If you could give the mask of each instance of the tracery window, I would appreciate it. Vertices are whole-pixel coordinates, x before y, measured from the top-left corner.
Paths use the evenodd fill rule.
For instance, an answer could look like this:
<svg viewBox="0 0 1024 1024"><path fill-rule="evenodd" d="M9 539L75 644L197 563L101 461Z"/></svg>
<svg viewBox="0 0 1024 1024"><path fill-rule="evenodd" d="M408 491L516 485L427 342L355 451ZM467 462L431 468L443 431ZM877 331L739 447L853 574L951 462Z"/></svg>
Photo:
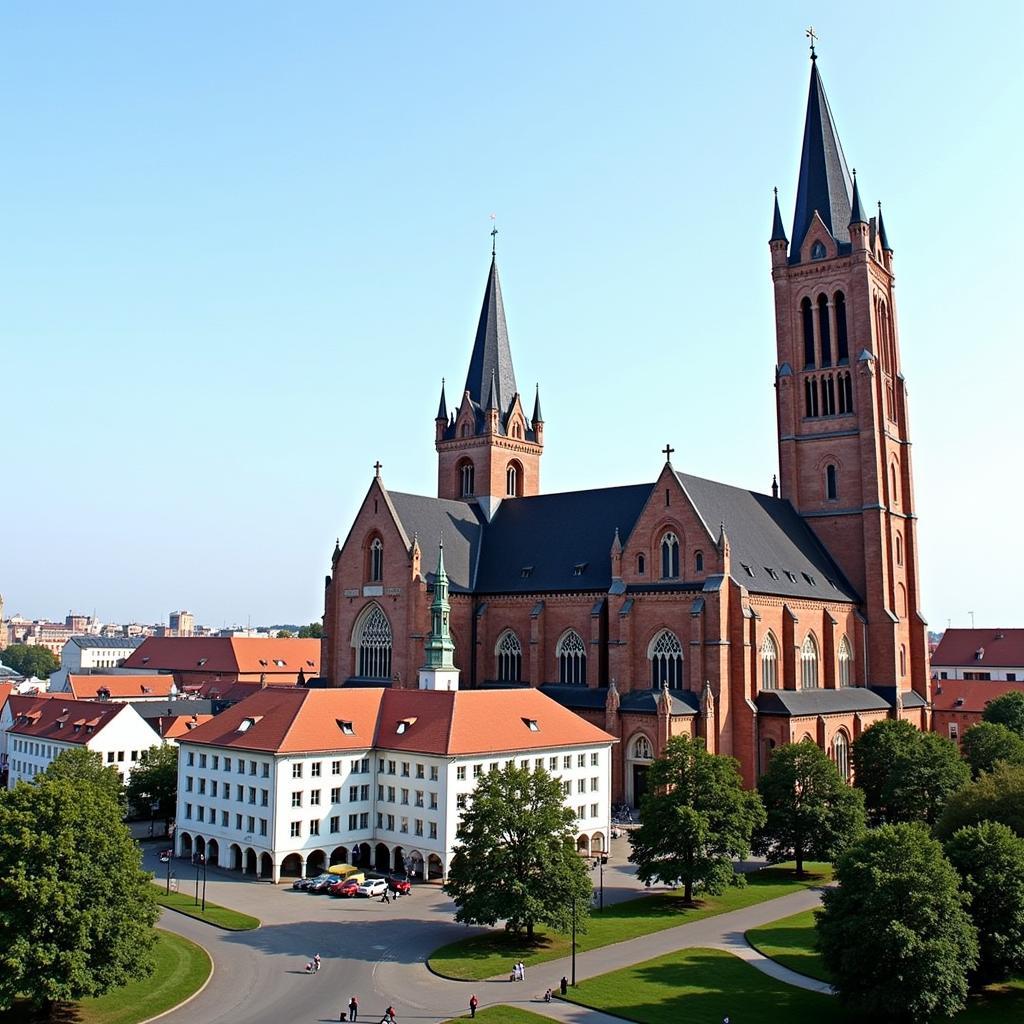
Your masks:
<svg viewBox="0 0 1024 1024"><path fill-rule="evenodd" d="M768 633L765 637L761 649L761 689L778 689L778 647L772 634Z"/></svg>
<svg viewBox="0 0 1024 1024"><path fill-rule="evenodd" d="M845 733L841 731L835 735L833 742L833 759L840 774L844 780L848 782L850 778L850 746L849 741Z"/></svg>
<svg viewBox="0 0 1024 1024"><path fill-rule="evenodd" d="M517 472L515 464L511 464L507 467L506 474L506 495L510 497L516 496L517 490Z"/></svg>
<svg viewBox="0 0 1024 1024"><path fill-rule="evenodd" d="M358 658L358 675L365 678L386 679L391 676L392 632L389 621L381 608L375 604L371 611L363 617L357 642Z"/></svg>
<svg viewBox="0 0 1024 1024"><path fill-rule="evenodd" d="M473 463L467 460L460 464L459 469L459 475L460 495L463 497L469 497L474 495L475 491L475 473Z"/></svg>
<svg viewBox="0 0 1024 1024"><path fill-rule="evenodd" d="M681 687L683 676L683 649L677 636L671 631L666 629L657 635L650 645L648 655L651 665L651 688L657 688L667 684L670 688Z"/></svg>
<svg viewBox="0 0 1024 1024"><path fill-rule="evenodd" d="M673 532L667 532L662 536L661 545L662 569L662 577L668 579L678 578L680 574L679 539Z"/></svg>
<svg viewBox="0 0 1024 1024"><path fill-rule="evenodd" d="M369 580L372 582L380 582L383 578L383 545L380 537L375 537L370 545L369 574Z"/></svg>
<svg viewBox="0 0 1024 1024"><path fill-rule="evenodd" d="M838 653L839 685L845 687L853 685L853 654L849 641L845 635L840 642Z"/></svg>
<svg viewBox="0 0 1024 1024"><path fill-rule="evenodd" d="M505 682L519 682L521 678L522 656L522 646L516 634L510 630L506 630L499 638L496 647L497 680Z"/></svg>
<svg viewBox="0 0 1024 1024"><path fill-rule="evenodd" d="M806 689L817 688L819 675L818 670L819 655L817 642L812 634L808 634L801 648L801 687Z"/></svg>
<svg viewBox="0 0 1024 1024"><path fill-rule="evenodd" d="M557 647L557 655L559 667L559 682L566 684L576 684L585 685L587 681L586 669L587 665L586 648L582 638L575 630L569 630L560 640Z"/></svg>
<svg viewBox="0 0 1024 1024"><path fill-rule="evenodd" d="M651 745L647 736L640 734L635 739L632 746L632 759L639 761L648 761L653 759L653 754Z"/></svg>

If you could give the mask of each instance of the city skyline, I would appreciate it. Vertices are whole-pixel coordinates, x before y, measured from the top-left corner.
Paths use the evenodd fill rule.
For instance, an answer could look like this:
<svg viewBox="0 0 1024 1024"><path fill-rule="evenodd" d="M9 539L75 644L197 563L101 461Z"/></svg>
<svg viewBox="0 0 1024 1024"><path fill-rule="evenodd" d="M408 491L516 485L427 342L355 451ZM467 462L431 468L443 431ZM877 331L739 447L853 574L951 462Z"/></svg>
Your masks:
<svg viewBox="0 0 1024 1024"><path fill-rule="evenodd" d="M9 96L20 77L36 86L13 116L14 185L3 204L13 253L3 286L13 340L7 380L29 382L46 350L49 390L8 389L8 406L31 451L52 453L24 467L33 503L9 501L1 583L7 613L39 618L88 601L103 619L161 621L184 598L200 623L319 619L331 550L369 485L378 458L389 489L435 494L433 417L442 375L457 392L480 305L496 212L498 255L519 385L528 396L539 379L546 417L544 492L654 480L669 441L679 470L768 492L776 470L770 263L771 187L778 186L787 230L792 219L798 138L809 73L802 31L814 14L797 6L782 19L758 11L737 28L712 12L650 11L626 24L600 6L584 25L564 11L490 15L471 29L454 12L344 15L322 5L300 19L263 9L232 48L229 8L185 18L135 11L102 30L73 9L59 25L28 9L4 17L16 45L3 75ZM1022 89L1009 46L1021 13L1005 5L1006 32L996 39L965 38L954 23L871 5L820 24L819 65L866 202L881 199L895 252L903 360L907 369L925 610L930 626L1013 625L1010 585L1024 558L1009 513L1024 495L1002 452L1020 438L1012 390L1024 366L1012 317L1013 261L1002 258L1023 217L1009 196L1020 142L995 133L1019 105ZM862 24L884 9L889 32L870 46L884 74L865 74ZM106 73L79 88L78 75L103 65Z"/></svg>

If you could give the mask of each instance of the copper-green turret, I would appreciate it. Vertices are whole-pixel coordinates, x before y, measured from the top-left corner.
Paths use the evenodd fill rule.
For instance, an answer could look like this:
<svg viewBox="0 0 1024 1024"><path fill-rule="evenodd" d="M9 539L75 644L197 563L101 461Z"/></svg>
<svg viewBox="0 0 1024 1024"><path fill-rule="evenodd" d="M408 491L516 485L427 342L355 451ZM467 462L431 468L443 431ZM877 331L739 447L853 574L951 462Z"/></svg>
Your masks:
<svg viewBox="0 0 1024 1024"><path fill-rule="evenodd" d="M458 688L458 672L453 661L454 647L450 632L450 604L448 600L448 578L444 566L443 541L439 545L438 565L435 575L430 613L431 622L430 631L425 641L426 661L419 674L421 689L454 690Z"/></svg>

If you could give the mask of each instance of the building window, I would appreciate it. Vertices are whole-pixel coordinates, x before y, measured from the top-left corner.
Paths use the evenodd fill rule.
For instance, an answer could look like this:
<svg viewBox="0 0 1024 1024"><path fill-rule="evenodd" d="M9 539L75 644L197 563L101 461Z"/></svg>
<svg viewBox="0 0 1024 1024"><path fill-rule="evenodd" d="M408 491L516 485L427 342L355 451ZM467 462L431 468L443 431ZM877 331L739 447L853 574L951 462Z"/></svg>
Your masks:
<svg viewBox="0 0 1024 1024"><path fill-rule="evenodd" d="M473 463L469 460L465 460L460 463L458 468L459 482L459 492L462 497L470 497L474 495L475 491L475 475Z"/></svg>
<svg viewBox="0 0 1024 1024"><path fill-rule="evenodd" d="M804 298L801 303L801 315L804 349L804 369L810 369L815 367L815 353L812 304L810 298Z"/></svg>
<svg viewBox="0 0 1024 1024"><path fill-rule="evenodd" d="M392 632L389 621L379 606L374 605L362 621L358 642L358 675L365 678L386 679L391 675Z"/></svg>
<svg viewBox="0 0 1024 1024"><path fill-rule="evenodd" d="M903 542L901 533L897 531L895 535L895 547L896 563L899 567L903 565Z"/></svg>
<svg viewBox="0 0 1024 1024"><path fill-rule="evenodd" d="M645 556L642 554L637 554L637 575L645 575Z"/></svg>
<svg viewBox="0 0 1024 1024"><path fill-rule="evenodd" d="M848 336L845 297L843 292L837 291L833 297L835 316L837 340L837 362L841 365L849 362Z"/></svg>
<svg viewBox="0 0 1024 1024"><path fill-rule="evenodd" d="M506 496L511 497L515 497L519 495L520 477L520 469L518 463L510 462L506 469Z"/></svg>
<svg viewBox="0 0 1024 1024"><path fill-rule="evenodd" d="M303 774L303 768L302 763L298 762L292 764L292 778L302 778ZM240 766L242 763L240 761Z"/></svg>
<svg viewBox="0 0 1024 1024"><path fill-rule="evenodd" d="M680 573L679 550L679 539L672 531L663 534L661 542L662 578L671 579L678 578Z"/></svg>
<svg viewBox="0 0 1024 1024"><path fill-rule="evenodd" d="M818 388L816 378L809 376L804 380L805 388L805 417L812 418L819 416L818 395Z"/></svg>
<svg viewBox="0 0 1024 1024"><path fill-rule="evenodd" d="M821 241L816 241L811 248L810 256L812 260L816 261L824 259L826 257L827 253L825 246Z"/></svg>
<svg viewBox="0 0 1024 1024"><path fill-rule="evenodd" d="M761 649L761 688L773 690L778 688L778 646L772 634L768 633L765 637Z"/></svg>
<svg viewBox="0 0 1024 1024"><path fill-rule="evenodd" d="M838 396L838 412L841 414L851 413L853 409L852 380L849 372L843 372L836 375L836 384Z"/></svg>
<svg viewBox="0 0 1024 1024"><path fill-rule="evenodd" d="M825 483L826 500L837 500L838 496L837 471L837 467L833 464L826 465Z"/></svg>
<svg viewBox="0 0 1024 1024"><path fill-rule="evenodd" d="M822 376L821 383L821 400L822 406L821 411L823 416L830 416L835 415L836 409L836 397L834 376L830 374Z"/></svg>
<svg viewBox="0 0 1024 1024"><path fill-rule="evenodd" d="M372 582L380 582L383 578L383 545L380 537L375 537L370 544L369 573L369 580Z"/></svg>
<svg viewBox="0 0 1024 1024"><path fill-rule="evenodd" d="M826 367L832 365L831 336L828 303L827 297L823 292L818 298L819 333L821 350L821 366Z"/></svg>
<svg viewBox="0 0 1024 1024"><path fill-rule="evenodd" d="M654 638L649 648L648 655L651 665L651 682L652 688L664 686L677 687L682 685L683 659L683 651L677 636L669 630L664 630Z"/></svg>
<svg viewBox="0 0 1024 1024"><path fill-rule="evenodd" d="M508 682L519 682L521 677L522 648L517 636L510 630L506 630L499 638L496 648L497 670L497 677L499 681Z"/></svg>
<svg viewBox="0 0 1024 1024"><path fill-rule="evenodd" d="M586 666L586 650L583 640L577 632L570 630L559 641L556 652L559 666L559 682L565 684L576 684L585 685L587 681Z"/></svg>
<svg viewBox="0 0 1024 1024"><path fill-rule="evenodd" d="M699 550L694 553L694 568L696 573L704 573L704 557L702 551Z"/></svg>
<svg viewBox="0 0 1024 1024"><path fill-rule="evenodd" d="M846 636L843 636L840 642L838 653L839 685L844 687L853 686L853 653L849 642Z"/></svg>
<svg viewBox="0 0 1024 1024"><path fill-rule="evenodd" d="M849 741L845 733L841 731L835 735L833 742L833 759L840 774L845 781L849 782L850 776L850 750Z"/></svg>
<svg viewBox="0 0 1024 1024"><path fill-rule="evenodd" d="M907 667L906 646L901 644L899 652L899 666L901 678L906 676L907 672Z"/></svg>
<svg viewBox="0 0 1024 1024"><path fill-rule="evenodd" d="M294 838L301 836L301 822L290 822L290 836Z"/></svg>
<svg viewBox="0 0 1024 1024"><path fill-rule="evenodd" d="M818 688L818 646L812 634L808 634L801 648L801 686L805 689Z"/></svg>

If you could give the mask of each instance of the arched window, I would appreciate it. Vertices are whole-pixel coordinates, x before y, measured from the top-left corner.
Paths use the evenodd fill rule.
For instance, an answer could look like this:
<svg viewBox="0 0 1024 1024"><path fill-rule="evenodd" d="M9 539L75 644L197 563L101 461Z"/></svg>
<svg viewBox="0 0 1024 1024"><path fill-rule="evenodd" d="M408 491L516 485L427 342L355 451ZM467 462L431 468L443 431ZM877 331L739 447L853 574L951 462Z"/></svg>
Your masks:
<svg viewBox="0 0 1024 1024"><path fill-rule="evenodd" d="M459 479L459 492L462 497L469 497L474 495L475 491L475 470L472 462L468 460L463 460L459 465L458 469Z"/></svg>
<svg viewBox="0 0 1024 1024"><path fill-rule="evenodd" d="M838 655L839 685L842 687L848 687L853 685L853 653L847 637L843 636L839 644Z"/></svg>
<svg viewBox="0 0 1024 1024"><path fill-rule="evenodd" d="M821 409L822 415L830 416L836 413L835 381L832 374L827 374L822 377L821 384Z"/></svg>
<svg viewBox="0 0 1024 1024"><path fill-rule="evenodd" d="M683 650L677 636L669 630L664 630L653 639L647 653L651 664L651 688L657 688L667 683L669 687L678 687L682 684L683 660Z"/></svg>
<svg viewBox="0 0 1024 1024"><path fill-rule="evenodd" d="M838 500L837 467L833 464L826 465L825 484L825 496L827 500Z"/></svg>
<svg viewBox="0 0 1024 1024"><path fill-rule="evenodd" d="M667 532L661 538L662 578L678 578L680 573L679 568L679 539L673 532Z"/></svg>
<svg viewBox="0 0 1024 1024"><path fill-rule="evenodd" d="M801 687L806 689L817 688L819 675L818 670L818 646L812 634L808 634L801 648Z"/></svg>
<svg viewBox="0 0 1024 1024"><path fill-rule="evenodd" d="M576 631L570 630L562 636L557 646L556 652L559 666L559 682L565 684L578 684L585 685L587 681L586 670L586 649L583 639Z"/></svg>
<svg viewBox="0 0 1024 1024"><path fill-rule="evenodd" d="M901 618L906 618L908 606L906 588L902 583L896 583L896 614Z"/></svg>
<svg viewBox="0 0 1024 1024"><path fill-rule="evenodd" d="M640 734L635 737L632 747L631 759L639 761L649 761L653 759L653 754L651 745L647 736Z"/></svg>
<svg viewBox="0 0 1024 1024"><path fill-rule="evenodd" d="M704 557L702 551L699 550L694 553L694 568L696 573L702 573L704 570Z"/></svg>
<svg viewBox="0 0 1024 1024"><path fill-rule="evenodd" d="M496 647L497 677L499 681L508 682L517 682L521 680L522 648L519 640L515 633L507 629L499 638Z"/></svg>
<svg viewBox="0 0 1024 1024"><path fill-rule="evenodd" d="M835 312L837 341L837 360L840 365L849 362L848 333L845 300L843 291L837 291L833 298Z"/></svg>
<svg viewBox="0 0 1024 1024"><path fill-rule="evenodd" d="M469 436L470 428L468 423L464 423L461 428L461 436L464 438Z"/></svg>
<svg viewBox="0 0 1024 1024"><path fill-rule="evenodd" d="M805 416L810 418L819 416L818 392L817 379L813 377L807 377L804 382L805 386Z"/></svg>
<svg viewBox="0 0 1024 1024"><path fill-rule="evenodd" d="M391 674L392 633L389 621L381 608L374 604L363 617L357 628L357 640L358 662L357 673L360 677L378 679L389 679Z"/></svg>
<svg viewBox="0 0 1024 1024"><path fill-rule="evenodd" d="M824 259L827 255L827 251L824 245L821 241L816 241L812 246L810 254L811 259L816 261Z"/></svg>
<svg viewBox="0 0 1024 1024"><path fill-rule="evenodd" d="M518 468L517 464L513 462L508 464L506 471L506 496L511 497L517 496L518 492Z"/></svg>
<svg viewBox="0 0 1024 1024"><path fill-rule="evenodd" d="M637 555L637 571L638 575L645 575L645 557L642 553Z"/></svg>
<svg viewBox="0 0 1024 1024"><path fill-rule="evenodd" d="M369 553L369 566L368 577L371 582L380 582L383 578L383 545L380 537L375 537L370 544Z"/></svg>
<svg viewBox="0 0 1024 1024"><path fill-rule="evenodd" d="M815 367L815 353L813 319L813 310L810 298L804 298L801 303L801 315L804 349L804 369L810 369Z"/></svg>
<svg viewBox="0 0 1024 1024"><path fill-rule="evenodd" d="M895 551L896 563L899 567L903 565L903 542L901 533L897 531L895 535Z"/></svg>
<svg viewBox="0 0 1024 1024"><path fill-rule="evenodd" d="M771 690L778 689L778 646L772 634L767 633L761 646L761 688Z"/></svg>
<svg viewBox="0 0 1024 1024"><path fill-rule="evenodd" d="M897 483L897 466L894 460L890 467L891 489L891 503L895 505L899 503L899 493Z"/></svg>
<svg viewBox="0 0 1024 1024"><path fill-rule="evenodd" d="M826 367L832 365L831 341L831 333L829 317L828 298L823 292L817 299L818 309L819 331L821 354L821 366Z"/></svg>
<svg viewBox="0 0 1024 1024"><path fill-rule="evenodd" d="M850 778L850 746L848 738L845 732L841 731L836 733L832 743L833 753L833 759L840 774L844 780L848 782Z"/></svg>
<svg viewBox="0 0 1024 1024"><path fill-rule="evenodd" d="M852 381L849 371L837 374L837 384L838 412L842 414L853 412L853 404Z"/></svg>
<svg viewBox="0 0 1024 1024"><path fill-rule="evenodd" d="M899 652L899 665L901 678L906 676L907 672L907 667L906 646L901 644Z"/></svg>

